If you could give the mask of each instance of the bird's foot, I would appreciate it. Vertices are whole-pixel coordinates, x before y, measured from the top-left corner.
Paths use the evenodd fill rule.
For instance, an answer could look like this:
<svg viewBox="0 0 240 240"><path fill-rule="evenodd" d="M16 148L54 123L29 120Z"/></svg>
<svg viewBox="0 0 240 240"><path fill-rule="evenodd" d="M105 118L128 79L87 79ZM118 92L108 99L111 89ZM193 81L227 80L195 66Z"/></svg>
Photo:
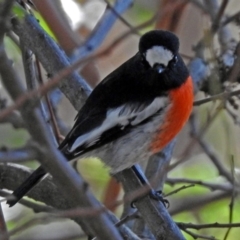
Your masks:
<svg viewBox="0 0 240 240"><path fill-rule="evenodd" d="M168 208L169 208L170 204L168 200L164 198L163 199L162 192L161 190L156 191L152 189L151 188L149 195L149 197L157 201L158 201L162 202L165 207Z"/></svg>
<svg viewBox="0 0 240 240"><path fill-rule="evenodd" d="M168 200L163 198L162 193L162 191L160 190L156 191L152 189L151 189L149 193L148 194L149 197L157 201L158 201L162 202L165 207L168 208L169 208L170 204ZM131 207L134 208L135 208L135 202L136 202L140 199L146 196L147 195L140 197L139 197L132 201L131 203Z"/></svg>

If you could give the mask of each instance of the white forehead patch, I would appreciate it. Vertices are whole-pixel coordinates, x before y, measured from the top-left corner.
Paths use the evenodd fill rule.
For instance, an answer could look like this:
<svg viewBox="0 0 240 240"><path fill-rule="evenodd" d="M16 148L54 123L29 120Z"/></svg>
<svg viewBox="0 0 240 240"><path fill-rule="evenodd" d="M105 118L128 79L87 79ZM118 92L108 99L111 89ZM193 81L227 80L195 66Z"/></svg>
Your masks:
<svg viewBox="0 0 240 240"><path fill-rule="evenodd" d="M162 65L167 66L169 62L169 61L173 59L173 53L169 50L161 46L155 46L148 50L147 49L146 55L146 59L151 67L153 67L155 63L164 64Z"/></svg>

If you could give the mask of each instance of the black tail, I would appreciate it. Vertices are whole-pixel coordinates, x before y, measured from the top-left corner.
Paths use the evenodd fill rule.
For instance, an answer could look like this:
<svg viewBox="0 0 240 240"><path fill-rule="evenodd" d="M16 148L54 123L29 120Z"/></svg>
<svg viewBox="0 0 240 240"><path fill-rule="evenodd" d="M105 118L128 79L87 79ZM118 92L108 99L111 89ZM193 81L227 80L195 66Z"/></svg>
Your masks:
<svg viewBox="0 0 240 240"><path fill-rule="evenodd" d="M13 192L11 196L14 198L12 200L8 200L7 203L11 207L15 205L19 200L37 184L46 173L46 171L40 166L16 189ZM68 151L66 150L68 146L68 136L66 136L66 137L63 141L59 146L58 148L66 158L67 160L68 161L69 161L75 158L75 157L77 157L72 154L68 153ZM71 135L71 130L69 134Z"/></svg>
<svg viewBox="0 0 240 240"><path fill-rule="evenodd" d="M7 205L8 203L10 207L14 206L21 198L37 184L46 173L44 169L40 166L15 190L14 191L12 194L12 196L15 198L7 201Z"/></svg>

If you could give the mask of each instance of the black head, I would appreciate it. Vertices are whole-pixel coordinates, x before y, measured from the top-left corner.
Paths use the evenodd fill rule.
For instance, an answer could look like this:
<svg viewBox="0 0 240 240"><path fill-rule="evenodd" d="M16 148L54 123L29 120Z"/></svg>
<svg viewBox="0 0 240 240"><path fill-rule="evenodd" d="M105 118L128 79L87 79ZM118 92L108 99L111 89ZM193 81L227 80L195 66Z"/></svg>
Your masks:
<svg viewBox="0 0 240 240"><path fill-rule="evenodd" d="M168 68L170 64L175 64L178 60L179 39L172 33L168 31L158 30L154 30L152 31L148 32L141 37L139 44L139 51L142 57L148 65L158 71L158 73L162 73L163 72Z"/></svg>

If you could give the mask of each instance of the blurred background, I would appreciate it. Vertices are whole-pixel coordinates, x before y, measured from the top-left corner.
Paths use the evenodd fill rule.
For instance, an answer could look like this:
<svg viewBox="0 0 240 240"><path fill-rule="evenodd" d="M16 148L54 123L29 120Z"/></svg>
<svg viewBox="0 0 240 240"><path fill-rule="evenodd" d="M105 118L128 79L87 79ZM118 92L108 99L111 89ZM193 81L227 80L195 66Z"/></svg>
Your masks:
<svg viewBox="0 0 240 240"><path fill-rule="evenodd" d="M169 172L167 182L164 187L164 194L172 191L180 186L196 181L195 186L181 191L169 197L170 205L169 210L176 222L189 222L198 224L219 222L228 224L230 212L229 207L232 194L201 184L203 182L224 186L229 184L221 174L211 158L212 154L230 173L234 168L234 179L239 184L240 148L240 141L238 100L237 96L233 104L220 108L220 100L194 107L194 121L187 125L178 137ZM131 28L146 23L145 27L139 30L140 34L152 29L165 29L175 32L180 40L180 51L187 65L197 56L196 47L201 39L206 39L213 20L207 10L214 13L214 9L202 9L200 6L206 6L205 1L161 0L138 0L121 15L125 21L118 19L110 30L97 50L99 52L105 49L116 39ZM70 59L74 59L77 55L76 49L85 42L98 25L106 11L107 4L114 5L115 1L91 0L56 0L52 1L33 1L35 10L31 7L34 14L43 28L59 43ZM113 48L109 53L86 64L80 72L93 88L108 74L138 51L139 34L131 34ZM110 187L112 183L108 171L99 160L90 158L79 161L76 166L90 184L92 190L100 201L109 201L109 195L112 201L123 198L123 194L120 186L114 185L114 190ZM54 221L50 220L46 222L41 222L17 232L11 239L85 239L78 237L81 231L77 225L71 220ZM0 148L19 148L25 146L29 139L29 135L23 127L7 123L0 122ZM51 95L53 101L57 102L56 111L62 125L61 129L63 136L73 124L76 112L67 99L56 89ZM9 229L14 229L23 223L35 217L33 211L19 204L11 209L2 202L6 220ZM217 35L213 40L210 47L206 47L201 55L210 70L214 69L214 57L221 56L222 50ZM5 42L9 57L12 59L14 66L24 79L24 74L20 50L10 38L6 38ZM196 232L206 236L213 236L217 239L223 239L227 229L209 228ZM230 0L224 10L224 19L240 11L239 0ZM226 26L232 39L239 43L239 19ZM239 197L235 196L232 222L240 222L240 204ZM0 92L1 104L10 105L11 101L0 82ZM204 132L202 145L193 138L193 124L199 130ZM239 240L240 228L232 228L227 240ZM202 99L212 94L208 91L202 91L201 86L196 93L196 100ZM39 164L34 160L23 163L28 167L36 168ZM114 210L120 217L122 205ZM186 239L194 238L185 233ZM217 1L219 7L223 1ZM235 84L234 89L238 89L238 84ZM48 81L46 73L44 81ZM212 74L208 73L207 79ZM203 145L207 145L207 150Z"/></svg>

